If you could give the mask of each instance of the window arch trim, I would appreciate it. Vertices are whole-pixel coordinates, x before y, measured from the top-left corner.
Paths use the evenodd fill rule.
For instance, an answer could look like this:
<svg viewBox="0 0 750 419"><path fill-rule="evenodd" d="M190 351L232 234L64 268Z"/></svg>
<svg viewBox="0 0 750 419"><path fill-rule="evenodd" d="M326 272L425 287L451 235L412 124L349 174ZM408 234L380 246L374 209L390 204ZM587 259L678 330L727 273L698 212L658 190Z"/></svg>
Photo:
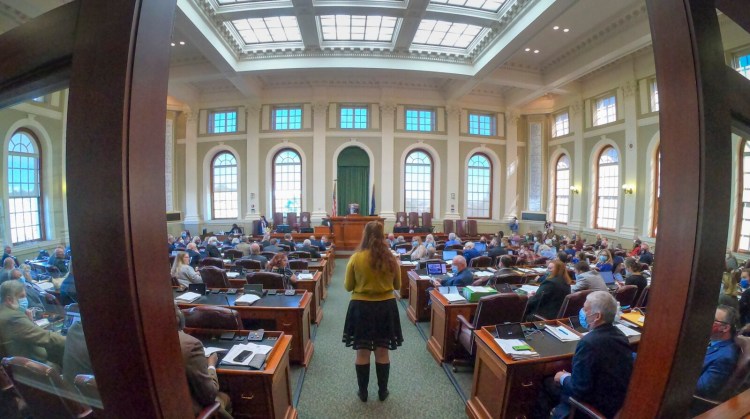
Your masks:
<svg viewBox="0 0 750 419"><path fill-rule="evenodd" d="M276 162L280 155L285 152L293 152L299 160L300 188L299 209L298 216L305 209L303 192L304 176L305 178L302 156L297 149L290 147L282 147L274 152L271 161L272 166L271 169L271 214L277 213L276 204ZM286 212L282 212L282 214L286 214Z"/></svg>
<svg viewBox="0 0 750 419"><path fill-rule="evenodd" d="M553 174L553 179L551 191L552 199L551 205L552 219L554 223L561 224L568 224L570 221L571 210L570 189L572 174L572 161L567 152L561 152L560 154L554 157L553 162L554 162L551 166L551 170ZM558 196L562 196L558 191L559 171L558 167L563 158L567 159L568 165L567 169L568 173L568 179L567 194L568 198L567 207L567 219L564 221L558 221L558 211L557 207L558 201Z"/></svg>
<svg viewBox="0 0 750 419"><path fill-rule="evenodd" d="M609 231L618 231L619 214L621 209L620 200L620 184L617 185L617 208L614 228L608 228L600 227L598 221L599 191L599 162L602 155L607 149L612 148L617 153L618 159L618 171L617 169L618 183L622 177L622 154L618 146L610 139L604 138L595 145L592 152L590 164L592 176L591 177L591 221L590 225L595 229Z"/></svg>
<svg viewBox="0 0 750 419"><path fill-rule="evenodd" d="M494 180L495 162L492 157L488 154L486 150L478 149L480 150L473 150L467 155L466 164L466 172L463 184L464 190L464 209L467 219L492 219L494 207L493 203L494 199L494 192L495 182ZM469 179L470 161L476 156L480 156L486 159L486 160L489 165L489 195L488 200L489 206L487 210L487 217L472 217L468 216L469 201L468 197L469 193L468 189L469 183Z"/></svg>
<svg viewBox="0 0 750 419"><path fill-rule="evenodd" d="M240 218L240 198L239 181L240 175L239 166L239 162L236 156L231 152L227 150L220 150L216 152L211 160L209 177L210 183L210 187L209 191L211 204L211 219L215 220L238 219ZM214 185L216 175L215 174L216 163L219 158L225 155L231 156L234 161L234 166L236 169L235 177L236 191L235 189L236 197L236 209L237 213L236 217L216 217L216 198L215 183Z"/></svg>
<svg viewBox="0 0 750 419"><path fill-rule="evenodd" d="M10 134L5 142L3 155L5 164L5 169L6 179L3 185L3 189L5 193L3 200L7 203L8 213L6 226L7 228L7 242L16 245L43 241L47 240L47 234L44 187L46 171L42 150L42 142L35 131L27 127L23 126L13 130ZM13 227L11 224L11 199L24 199L29 197L37 199L36 215L38 219L38 237L27 240L13 241ZM25 195L11 196L10 185L10 180L7 176L10 165L10 156L29 156L36 159L35 178L35 188L38 189L34 195ZM10 145L14 137L20 134L24 135L28 140L34 149L33 153L14 151L10 151ZM23 214L30 211L22 211Z"/></svg>
<svg viewBox="0 0 750 419"><path fill-rule="evenodd" d="M435 187L435 161L431 153L424 148L418 147L410 150L402 161L402 165L404 173L402 184L403 184L402 190L403 196L401 207L404 211L409 212L406 208L406 173L407 159L414 154L422 152L429 160L430 174L430 184L429 191L430 201L429 212L434 215L434 209L435 199L434 195Z"/></svg>
<svg viewBox="0 0 750 419"><path fill-rule="evenodd" d="M241 174L242 172L242 161L238 152L230 146L222 144L213 147L206 152L203 159L203 187L199 197L202 201L203 205L202 213L207 221L212 221L239 220L242 218L242 200L243 182ZM237 218L217 219L213 218L214 211L213 204L213 163L215 158L224 152L228 152L234 157L237 163Z"/></svg>

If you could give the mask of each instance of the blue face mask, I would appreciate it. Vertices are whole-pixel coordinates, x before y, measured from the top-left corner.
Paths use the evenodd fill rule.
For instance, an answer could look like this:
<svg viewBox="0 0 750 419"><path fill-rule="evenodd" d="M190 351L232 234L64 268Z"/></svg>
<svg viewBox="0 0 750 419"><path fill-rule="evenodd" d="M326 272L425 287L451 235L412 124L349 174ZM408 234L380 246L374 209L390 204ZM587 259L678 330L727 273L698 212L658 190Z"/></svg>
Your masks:
<svg viewBox="0 0 750 419"><path fill-rule="evenodd" d="M748 288L749 285L750 287L750 282L748 279L742 278L740 282L740 286L744 289L744 288Z"/></svg>
<svg viewBox="0 0 750 419"><path fill-rule="evenodd" d="M583 308L581 308L579 312L579 321L582 327L586 328L588 330L590 325L588 324L585 312Z"/></svg>
<svg viewBox="0 0 750 419"><path fill-rule="evenodd" d="M607 261L607 257L603 255L601 256L599 256L599 261L603 263Z"/></svg>
<svg viewBox="0 0 750 419"><path fill-rule="evenodd" d="M25 296L24 298L20 298L18 299L19 309L21 312L25 312L28 309L29 305L28 299Z"/></svg>
<svg viewBox="0 0 750 419"><path fill-rule="evenodd" d="M451 269L453 274L457 274L458 272L458 270L457 266L452 266Z"/></svg>
<svg viewBox="0 0 750 419"><path fill-rule="evenodd" d="M412 243L412 247L414 248L418 247L418 243L417 241L413 241Z"/></svg>

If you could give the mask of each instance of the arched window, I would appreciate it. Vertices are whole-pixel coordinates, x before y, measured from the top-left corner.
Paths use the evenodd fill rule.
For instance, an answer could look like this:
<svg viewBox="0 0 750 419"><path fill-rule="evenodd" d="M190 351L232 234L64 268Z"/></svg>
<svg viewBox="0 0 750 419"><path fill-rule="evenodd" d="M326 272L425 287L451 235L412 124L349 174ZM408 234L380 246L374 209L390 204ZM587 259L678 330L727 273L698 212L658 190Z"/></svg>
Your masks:
<svg viewBox="0 0 750 419"><path fill-rule="evenodd" d="M425 212L432 213L432 169L433 165L432 160L429 154L422 150L414 150L405 159L404 196L405 202L404 207L404 211L408 213L413 212L421 213Z"/></svg>
<svg viewBox="0 0 750 419"><path fill-rule="evenodd" d="M291 212L299 214L301 212L302 192L302 167L300 155L294 149L283 149L276 154L274 160L272 200L273 204L273 212L287 213Z"/></svg>
<svg viewBox="0 0 750 419"><path fill-rule="evenodd" d="M14 244L43 239L43 218L41 200L41 171L39 146L35 137L29 131L17 131L10 139L8 147L8 190L9 194L8 211L10 222L11 241Z"/></svg>
<svg viewBox="0 0 750 419"><path fill-rule="evenodd" d="M466 216L469 218L491 218L492 184L492 165L490 160L485 154L477 153L471 157L468 164L467 181L467 212Z"/></svg>
<svg viewBox="0 0 750 419"><path fill-rule="evenodd" d="M239 214L238 203L239 199L238 192L238 172L237 161L233 154L226 151L217 154L212 161L212 167L211 188L213 219L223 219L238 218Z"/></svg>
<svg viewBox="0 0 750 419"><path fill-rule="evenodd" d="M597 170L596 205L596 222L595 227L602 229L615 230L617 218L620 186L619 183L619 159L618 152L611 146L603 149L599 156Z"/></svg>
<svg viewBox="0 0 750 419"><path fill-rule="evenodd" d="M654 186L653 206L652 217L652 222L651 237L656 237L658 228L658 222L659 204L660 192L661 156L660 145L656 152L654 170L654 180L653 178Z"/></svg>
<svg viewBox="0 0 750 419"><path fill-rule="evenodd" d="M562 154L557 160L555 172L555 184L554 188L555 192L555 201L553 206L554 210L554 221L557 223L567 223L569 215L570 178L570 159L566 154Z"/></svg>
<svg viewBox="0 0 750 419"><path fill-rule="evenodd" d="M737 242L736 249L740 252L750 252L750 143L746 140L744 140L742 150L741 170L742 176L739 182L739 186L741 193L741 198L737 208L739 221L737 236Z"/></svg>

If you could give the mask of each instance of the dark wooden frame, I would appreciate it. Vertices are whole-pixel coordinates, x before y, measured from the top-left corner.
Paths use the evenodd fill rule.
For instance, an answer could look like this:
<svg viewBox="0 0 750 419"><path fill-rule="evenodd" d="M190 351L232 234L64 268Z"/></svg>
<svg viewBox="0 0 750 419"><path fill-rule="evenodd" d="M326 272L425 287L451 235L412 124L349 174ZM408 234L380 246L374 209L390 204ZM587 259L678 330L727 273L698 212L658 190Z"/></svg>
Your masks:
<svg viewBox="0 0 750 419"><path fill-rule="evenodd" d="M552 219L554 223L558 224L567 225L570 220L570 190L567 191L569 199L568 204L568 222L561 222L557 220L557 210L556 206L557 200L557 195L558 171L557 167L560 161L564 157L568 157L569 165L568 169L569 173L569 184L572 177L570 176L572 173L572 161L570 157L567 152L564 152L558 156L558 157L555 161L554 169L555 176L554 174L553 192L552 197L553 195L552 206Z"/></svg>
<svg viewBox="0 0 750 419"><path fill-rule="evenodd" d="M304 166L302 162L302 156L299 151L291 147L285 147L280 149L273 155L271 163L271 196L272 214L276 212L275 204L276 206L275 197L276 192L275 181L276 176L275 171L277 157L284 151L292 151L299 157L300 161L301 184L304 183L305 174L304 170ZM300 192L300 214L303 210L304 206L304 188L301 187ZM282 221L285 213L282 212Z"/></svg>
<svg viewBox="0 0 750 419"><path fill-rule="evenodd" d="M489 217L466 217L466 219L483 220L491 220L493 207L492 203L493 199L494 176L494 165L492 160L489 155L483 152L476 152L469 156L469 162L475 155L480 155L484 157L489 163L490 176L489 177L490 181L489 188ZM468 171L469 167L467 164L466 190L466 199L465 205L468 210Z"/></svg>
<svg viewBox="0 0 750 419"><path fill-rule="evenodd" d="M402 204L403 211L407 214L407 220L409 211L407 211L405 207L406 195L406 159L413 153L417 151L421 151L427 155L430 161L431 174L430 179L430 214L434 214L434 203L435 199L434 195L435 191L434 189L435 177L435 161L433 156L431 152L424 148L418 147L408 151L403 162L404 176L402 180L402 189L404 193L404 201Z"/></svg>
<svg viewBox="0 0 750 419"><path fill-rule="evenodd" d="M620 186L617 187L618 193L618 206L615 221L615 228L612 229L600 227L598 222L599 204L599 199L598 190L600 174L600 159L604 152L609 148L613 148L618 154L618 183L620 182L622 177L620 172L622 171L622 165L621 152L616 148L613 145L607 144L599 150L595 162L596 166L595 173L595 186L592 192L594 199L594 208L593 227L598 230L609 231L615 232L619 224L619 213L621 209L621 197Z"/></svg>
<svg viewBox="0 0 750 419"><path fill-rule="evenodd" d="M47 241L45 218L49 215L44 212L44 190L45 192L43 176L44 171L43 166L44 162L41 144L37 134L27 127L21 127L11 134L11 137L20 132L25 133L31 137L38 149L38 164L39 186L39 200L38 204L40 236L40 239L29 240L22 242L13 243L11 238L10 242L14 246L29 243ZM8 151L7 149L1 154L5 155ZM10 199L10 191L8 197ZM6 165L6 171L8 168Z"/></svg>
<svg viewBox="0 0 750 419"><path fill-rule="evenodd" d="M209 167L210 189L211 211L211 220L240 220L240 190L239 186L240 172L239 160L231 150L223 149L216 152L212 159ZM237 183L238 205L237 212L238 214L236 218L217 218L215 215L214 183L214 164L217 158L224 153L230 154L236 160L237 174Z"/></svg>

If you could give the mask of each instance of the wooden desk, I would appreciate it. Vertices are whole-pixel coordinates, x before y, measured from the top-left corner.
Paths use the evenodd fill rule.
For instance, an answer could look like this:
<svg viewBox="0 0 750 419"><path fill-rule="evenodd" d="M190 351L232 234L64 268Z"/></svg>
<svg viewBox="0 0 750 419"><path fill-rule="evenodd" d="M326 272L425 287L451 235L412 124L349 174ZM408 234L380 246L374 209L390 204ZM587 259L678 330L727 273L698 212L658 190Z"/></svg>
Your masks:
<svg viewBox="0 0 750 419"><path fill-rule="evenodd" d="M322 284L320 297L323 301L327 298L327 286L330 281L329 276L330 278L329 266L328 259L324 258L313 260L308 260L308 270L314 272L321 272L321 280Z"/></svg>
<svg viewBox="0 0 750 419"><path fill-rule="evenodd" d="M494 340L494 327L488 325L475 332L477 350L471 396L465 409L469 418L510 418L529 417L542 389L544 378L550 376L563 369L571 371L572 358L578 341L568 342L561 342L547 332L536 333L524 339L541 355L536 359L515 361L504 353ZM637 347L640 337L634 337L629 339L633 347ZM551 320L544 323L559 325L558 320Z"/></svg>
<svg viewBox="0 0 750 419"><path fill-rule="evenodd" d="M321 302L322 295L325 288L323 285L323 271L318 271L313 273L313 279L307 280L298 279L298 280L295 286L296 289L303 289L312 294L312 297L310 307L310 319L313 324L320 324L323 317L323 312Z"/></svg>
<svg viewBox="0 0 750 419"><path fill-rule="evenodd" d="M410 287L409 286L409 278L408 276L409 272L413 272L417 267L417 265L413 265L408 262L405 265L403 262L399 261L400 272L401 276L401 287L398 291L400 298L404 299L409 298Z"/></svg>
<svg viewBox="0 0 750 419"><path fill-rule="evenodd" d="M429 299L427 293L427 289L432 286L432 281L428 279L421 279L414 270L409 270L406 278L402 276L402 283L405 279L408 284L409 291L408 295L409 303L407 310L407 316L412 323L427 321L430 319L430 309L428 303Z"/></svg>
<svg viewBox="0 0 750 419"><path fill-rule="evenodd" d="M460 314L469 320L474 316L478 303L450 304L446 298L437 290L430 291L431 307L431 315L430 336L427 343L427 348L430 353L438 364L452 360L456 349L455 334L458 327L458 323L457 316Z"/></svg>
<svg viewBox="0 0 750 419"><path fill-rule="evenodd" d="M333 234L336 238L336 247L343 250L354 250L360 244L364 228L367 223L371 221L376 221L383 224L386 219L375 216L349 215L340 217L329 217L332 225Z"/></svg>
<svg viewBox="0 0 750 419"><path fill-rule="evenodd" d="M283 290L279 290L281 295L266 296L259 300L251 306L235 306L234 301L243 293L228 294L224 292L208 294L191 303L178 303L180 308L188 308L199 305L217 305L237 310L243 320L267 320L274 323L273 327L267 327L268 330L279 330L292 337L290 357L291 362L299 363L304 366L308 365L313 353L314 346L310 338L310 306L312 299L312 294L304 290L298 290L295 296L283 296ZM174 291L175 297L183 293Z"/></svg>
<svg viewBox="0 0 750 419"><path fill-rule="evenodd" d="M233 417L238 418L259 418L292 419L297 417L297 412L292 403L289 362L289 348L293 338L281 332L265 332L265 340L255 343L274 347L266 358L266 364L264 370L252 370L245 367L223 366L219 364L216 371L220 381L220 390L227 393L232 401ZM245 343L248 331L234 331L243 338L242 342L218 340L223 330L194 329L185 328L185 332L201 340L205 346L210 346L228 349L236 343Z"/></svg>

